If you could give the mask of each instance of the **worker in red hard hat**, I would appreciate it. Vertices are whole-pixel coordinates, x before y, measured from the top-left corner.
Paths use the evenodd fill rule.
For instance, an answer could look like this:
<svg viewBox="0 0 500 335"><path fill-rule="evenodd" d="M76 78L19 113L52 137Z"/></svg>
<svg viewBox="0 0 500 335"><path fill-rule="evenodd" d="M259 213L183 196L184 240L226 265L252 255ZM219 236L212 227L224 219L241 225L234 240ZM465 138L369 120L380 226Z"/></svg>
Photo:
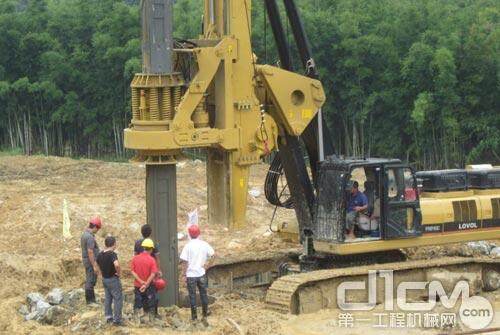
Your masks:
<svg viewBox="0 0 500 335"><path fill-rule="evenodd" d="M81 236L82 261L85 268L86 279L85 282L85 296L87 304L95 304L96 302L94 288L97 281L97 276L99 273L99 268L96 261L99 252L99 248L95 239L95 235L102 226L102 220L98 217L94 217L89 220L88 228L86 228Z"/></svg>
<svg viewBox="0 0 500 335"><path fill-rule="evenodd" d="M208 282L206 274L206 266L209 259L214 256L214 249L206 242L199 238L200 230L198 225L189 225L188 230L190 240L184 247L181 253L180 257L182 264L182 269L183 275L186 279L191 308L191 316L193 322L197 320L196 289L197 287L199 291L202 306L203 320L207 326L207 321L206 319L209 314L208 309L208 299L207 290Z"/></svg>

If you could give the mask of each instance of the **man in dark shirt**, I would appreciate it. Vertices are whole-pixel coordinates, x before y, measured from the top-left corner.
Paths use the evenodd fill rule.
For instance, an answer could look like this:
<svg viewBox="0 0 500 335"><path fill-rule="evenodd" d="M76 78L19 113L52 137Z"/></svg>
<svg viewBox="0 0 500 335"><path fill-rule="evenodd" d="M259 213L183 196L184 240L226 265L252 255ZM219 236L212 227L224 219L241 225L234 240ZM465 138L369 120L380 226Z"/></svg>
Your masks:
<svg viewBox="0 0 500 335"><path fill-rule="evenodd" d="M142 238L139 239L135 241L134 250L134 255L138 255L144 251L144 248L142 247L142 243L144 239L151 238L152 230L151 226L148 224L146 224L141 227L141 232ZM159 253L157 244L155 242L155 246L153 250L152 255L157 263L157 266L159 270Z"/></svg>
<svg viewBox="0 0 500 335"><path fill-rule="evenodd" d="M119 326L123 324L122 317L123 298L120 277L121 271L117 255L114 251L116 248L116 240L112 235L105 238L105 249L98 255L97 260L102 276L102 280L105 294L105 301L104 306L106 322ZM112 304L114 304L114 310L113 312Z"/></svg>
<svg viewBox="0 0 500 335"><path fill-rule="evenodd" d="M358 214L368 208L368 202L367 198L365 194L359 191L359 183L356 181L354 181L352 187L347 207L346 222L346 229L348 232L346 239L351 240L356 238L354 234L354 225L356 221Z"/></svg>
<svg viewBox="0 0 500 335"><path fill-rule="evenodd" d="M98 217L93 217L89 222L88 226L82 234L81 239L82 262L84 266L86 275L85 286L85 296L87 304L95 304L96 302L94 290L97 280L97 275L99 271L97 264L95 260L99 252L99 248L95 239L95 235L102 225L101 219Z"/></svg>

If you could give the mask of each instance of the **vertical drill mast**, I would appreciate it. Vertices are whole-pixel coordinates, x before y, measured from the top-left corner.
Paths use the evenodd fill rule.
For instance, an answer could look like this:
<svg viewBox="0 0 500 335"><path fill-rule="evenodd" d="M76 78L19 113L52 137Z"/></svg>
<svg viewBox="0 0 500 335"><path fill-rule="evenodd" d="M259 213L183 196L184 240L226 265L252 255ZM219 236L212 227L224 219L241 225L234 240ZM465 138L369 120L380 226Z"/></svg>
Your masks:
<svg viewBox="0 0 500 335"><path fill-rule="evenodd" d="M162 58L170 58L168 51L171 42L163 43L169 30L160 24L162 16L153 11L154 17L146 21L153 25L145 28L145 70L152 72L136 74L132 82L132 120L129 128L124 131L125 147L136 150L138 160L162 165L174 162L184 149L195 148L205 148L207 153L208 214L210 224L221 224L232 229L245 227L249 172L251 165L257 164L280 145L291 148L286 165L298 179L296 197L300 197L300 222L311 222L312 201L314 194L300 149L298 139L325 101L325 95L321 84L318 80L271 66L257 64L251 45L251 0L204 0L204 11L203 34L199 38L176 44L177 48L173 50L175 60L173 73L165 73L167 66L161 67ZM162 202L157 206L153 204L162 196L166 199L172 198L176 188L172 186L166 194L165 187L158 187L160 181L152 178L159 178L167 185L172 185L174 172L167 173L165 167L150 168L165 171L162 177L148 177L148 191L165 193L148 195L148 216L151 220L162 213L174 213L172 202ZM164 27L158 32L165 34L160 38L150 32L158 27ZM163 243L173 247L176 238L171 234L172 240ZM155 208L168 205L171 210L166 211ZM155 59L159 59L159 69L154 70ZM173 224L169 232L174 232Z"/></svg>
<svg viewBox="0 0 500 335"><path fill-rule="evenodd" d="M177 210L176 187L176 167L175 162L146 162L146 195L147 221L152 227L154 237L159 246L161 268L168 282L167 288L160 293L160 306L169 306L178 303L178 270L177 247ZM143 75L161 76L172 73L172 53L173 49L172 30L172 0L142 0L141 6ZM155 99L158 106L159 88L153 88L148 97L151 100Z"/></svg>

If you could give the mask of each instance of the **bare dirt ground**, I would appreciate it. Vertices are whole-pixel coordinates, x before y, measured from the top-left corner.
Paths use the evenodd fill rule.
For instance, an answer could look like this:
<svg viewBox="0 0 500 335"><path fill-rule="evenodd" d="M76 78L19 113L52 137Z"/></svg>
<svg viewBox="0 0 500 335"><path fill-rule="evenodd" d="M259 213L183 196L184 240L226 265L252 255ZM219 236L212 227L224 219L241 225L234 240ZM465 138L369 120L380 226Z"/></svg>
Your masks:
<svg viewBox="0 0 500 335"><path fill-rule="evenodd" d="M99 215L105 224L97 236L98 242L102 247L104 238L108 233L118 237L118 253L122 264L128 264L132 256L133 241L140 236L140 226L145 223L145 169L142 165L38 156L30 157L12 156L0 158L0 280L4 283L0 287L0 332L21 333L69 333L69 329L58 329L33 322L24 322L17 310L28 292L37 291L44 293L54 287L71 288L82 287L83 279L80 257L79 237L90 216ZM221 225L207 226L205 164L200 162L188 162L178 167L178 229L185 232L188 212L198 207L203 238L213 245L220 257L245 250L260 251L296 247L266 234L273 210L264 198L262 186L266 171L264 166L252 169L250 187L259 189L262 193L258 198L249 197L248 216L248 228L237 232L230 232ZM218 300L213 307L215 313L230 317L243 327L249 324L255 333L275 333L278 321L285 316L264 312L262 301L245 300L229 295ZM62 236L62 209L64 199L68 204L72 237L65 240ZM210 333L221 334L230 332L231 326L215 317ZM276 220L293 219L293 213L278 213ZM187 320L189 311L181 310ZM180 249L186 241L179 241ZM262 318L262 322L254 322Z"/></svg>
<svg viewBox="0 0 500 335"><path fill-rule="evenodd" d="M141 225L145 223L145 169L142 165L51 157L40 157L9 156L0 158L0 289L0 334L72 334L71 325L63 327L46 326L34 321L25 322L17 310L24 301L27 293L34 291L46 293L52 288L72 289L83 286L83 271L80 261L79 237L90 216L97 215L103 217L104 227L98 234L98 242L102 247L104 238L108 233L118 237L118 253L122 264L128 264L132 256L133 241L139 237ZM187 162L178 167L178 231L185 231L188 211L199 208L203 238L213 245L220 257L241 252L253 252L298 247L268 233L273 207L266 202L263 192L263 184L267 168L263 165L252 168L250 187L260 190L261 195L255 198L250 196L247 214L248 227L239 232L231 232L221 225L208 226L207 218L205 166L200 162ZM284 315L267 310L260 299L232 293L221 295L212 307L211 325L208 329L194 331L203 334L239 334L236 326L227 320L233 320L246 334L327 334L335 330L329 322L337 316L338 311L324 311L310 315L300 316ZM163 333L168 334L180 333L169 329L141 328L128 327L123 329L101 329L98 333L135 334ZM68 204L72 237L67 240L62 238L62 209L64 199ZM281 210L277 212L276 222L294 221L294 212ZM379 333L369 328L364 330L345 332L351 334ZM447 249L441 248L429 253L432 257L445 253ZM187 322L190 312L186 309L180 309L180 315ZM94 311L83 310L83 314L102 316ZM132 281L126 277L124 282L129 289ZM180 249L186 241L180 241Z"/></svg>

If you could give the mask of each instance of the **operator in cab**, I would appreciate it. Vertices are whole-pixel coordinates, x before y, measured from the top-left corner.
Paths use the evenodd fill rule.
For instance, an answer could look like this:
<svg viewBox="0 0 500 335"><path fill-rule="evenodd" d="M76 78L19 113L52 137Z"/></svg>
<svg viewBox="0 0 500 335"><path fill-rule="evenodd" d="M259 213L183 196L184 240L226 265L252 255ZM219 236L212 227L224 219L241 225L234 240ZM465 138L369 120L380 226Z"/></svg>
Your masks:
<svg viewBox="0 0 500 335"><path fill-rule="evenodd" d="M356 224L356 220L360 212L367 210L368 206L368 200L365 194L359 191L359 183L354 180L351 190L349 198L347 203L346 224L347 235L346 236L346 240L352 240L356 238L354 231L354 225Z"/></svg>

